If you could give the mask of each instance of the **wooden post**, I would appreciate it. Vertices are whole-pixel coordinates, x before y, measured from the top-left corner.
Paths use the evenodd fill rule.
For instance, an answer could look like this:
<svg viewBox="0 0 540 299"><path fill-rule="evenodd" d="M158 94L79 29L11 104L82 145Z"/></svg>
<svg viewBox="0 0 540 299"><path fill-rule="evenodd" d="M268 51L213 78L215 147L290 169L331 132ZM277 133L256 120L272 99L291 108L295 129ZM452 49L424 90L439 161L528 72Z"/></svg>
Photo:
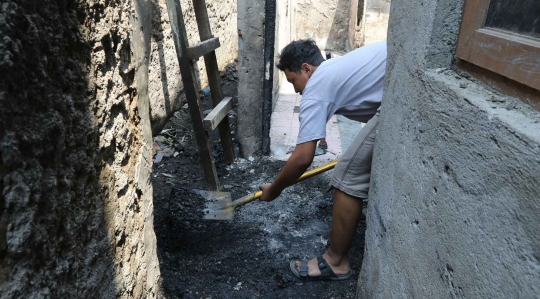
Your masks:
<svg viewBox="0 0 540 299"><path fill-rule="evenodd" d="M212 97L213 105L215 107L222 101L223 97L221 86L221 81L215 51L213 51L205 55L204 54L204 59ZM193 0L194 9L198 26L201 42L213 38L206 8L205 0ZM218 127L222 146L224 151L225 160L228 162L233 162L235 158L234 150L230 130L229 120L226 116L220 123Z"/></svg>
<svg viewBox="0 0 540 299"><path fill-rule="evenodd" d="M208 136L203 126L202 119L203 119L201 110L199 106L198 97L198 89L195 85L196 83L194 79L193 65L187 55L188 42L181 7L179 0L167 0L167 7L174 41L179 63L184 89L188 103L191 119L193 123L196 139L198 146L200 159L202 163L208 189L214 191L219 191L220 187L216 169L214 163L210 145L208 141Z"/></svg>

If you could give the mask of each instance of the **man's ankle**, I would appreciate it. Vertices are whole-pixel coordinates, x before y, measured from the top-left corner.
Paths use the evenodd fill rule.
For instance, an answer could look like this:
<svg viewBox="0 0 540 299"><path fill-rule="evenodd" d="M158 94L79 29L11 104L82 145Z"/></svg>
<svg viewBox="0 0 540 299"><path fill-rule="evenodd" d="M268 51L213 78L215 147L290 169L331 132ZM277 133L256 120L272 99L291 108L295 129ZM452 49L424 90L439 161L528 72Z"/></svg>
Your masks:
<svg viewBox="0 0 540 299"><path fill-rule="evenodd" d="M347 262L347 260L346 256L341 255L337 254L333 251L330 249L328 249L325 254L328 257L326 258L325 258L330 265L335 266L339 266Z"/></svg>

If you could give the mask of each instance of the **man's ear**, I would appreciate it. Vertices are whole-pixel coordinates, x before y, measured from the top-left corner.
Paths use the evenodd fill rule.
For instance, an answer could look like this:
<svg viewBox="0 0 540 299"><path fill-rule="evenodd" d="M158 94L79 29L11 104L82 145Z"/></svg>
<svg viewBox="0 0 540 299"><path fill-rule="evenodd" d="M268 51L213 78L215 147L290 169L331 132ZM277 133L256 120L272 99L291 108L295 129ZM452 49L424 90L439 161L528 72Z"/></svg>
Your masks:
<svg viewBox="0 0 540 299"><path fill-rule="evenodd" d="M310 65L307 63L303 63L301 66L301 70L302 70L307 73L311 73L311 65Z"/></svg>

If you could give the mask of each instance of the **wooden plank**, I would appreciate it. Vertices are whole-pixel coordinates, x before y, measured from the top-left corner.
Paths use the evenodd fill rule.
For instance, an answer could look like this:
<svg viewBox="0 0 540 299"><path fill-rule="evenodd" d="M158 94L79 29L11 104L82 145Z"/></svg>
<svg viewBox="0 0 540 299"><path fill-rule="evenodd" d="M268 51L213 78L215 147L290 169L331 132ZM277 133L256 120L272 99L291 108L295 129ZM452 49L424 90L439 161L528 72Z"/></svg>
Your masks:
<svg viewBox="0 0 540 299"><path fill-rule="evenodd" d="M468 60L472 45L472 38L476 30L483 27L488 13L489 5L491 0L466 0L463 9L463 15L456 51L456 56L464 60Z"/></svg>
<svg viewBox="0 0 540 299"><path fill-rule="evenodd" d="M207 131L211 131L215 129L232 108L232 97L227 97L221 101L203 120L203 125Z"/></svg>
<svg viewBox="0 0 540 299"><path fill-rule="evenodd" d="M214 108L220 103L223 98L221 87L221 78L219 74L219 70L215 50L203 56L205 63ZM200 38L202 40L206 40L212 38L210 23L208 17L205 0L193 0L194 9L198 26ZM222 147L224 151L224 157L227 162L234 162L235 158L234 150L228 118L224 118L218 126Z"/></svg>
<svg viewBox="0 0 540 299"><path fill-rule="evenodd" d="M540 52L540 41L535 38L517 34L507 31L492 28L484 27L487 16L489 10L490 0L466 0L463 10L463 14L461 27L456 50L456 56L459 58L528 86L540 90L540 61L538 53Z"/></svg>
<svg viewBox="0 0 540 299"><path fill-rule="evenodd" d="M205 55L211 52L220 47L220 45L219 38L211 38L195 45L196 46L188 47L187 50L187 56L192 60L196 60L200 57Z"/></svg>
<svg viewBox="0 0 540 299"><path fill-rule="evenodd" d="M198 92L199 88L194 84L196 84L193 65L191 60L187 56L187 49L188 45L186 29L179 0L167 0L167 8L171 25L171 29L179 63L184 89L188 103L189 110L194 129L196 139L199 151L199 156L202 163L208 190L219 191L220 187L218 178L212 154L212 149L208 141L208 136L204 128L202 121L202 114L198 100L199 97Z"/></svg>
<svg viewBox="0 0 540 299"><path fill-rule="evenodd" d="M477 29L473 36L473 40L468 61L521 83L536 89L540 90L540 40L494 29L486 28Z"/></svg>

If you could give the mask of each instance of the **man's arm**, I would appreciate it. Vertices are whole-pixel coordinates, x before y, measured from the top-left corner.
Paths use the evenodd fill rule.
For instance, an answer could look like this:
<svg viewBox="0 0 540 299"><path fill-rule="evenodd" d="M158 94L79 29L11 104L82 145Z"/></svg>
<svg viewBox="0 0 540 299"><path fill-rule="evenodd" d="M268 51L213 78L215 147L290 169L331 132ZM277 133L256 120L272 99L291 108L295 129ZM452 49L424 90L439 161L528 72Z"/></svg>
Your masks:
<svg viewBox="0 0 540 299"><path fill-rule="evenodd" d="M311 164L313 160L317 143L318 140L313 140L300 144L298 144L282 170L273 183L269 184L264 184L260 187L263 192L261 199L263 201L271 201L278 197L285 188L293 184L307 169Z"/></svg>

